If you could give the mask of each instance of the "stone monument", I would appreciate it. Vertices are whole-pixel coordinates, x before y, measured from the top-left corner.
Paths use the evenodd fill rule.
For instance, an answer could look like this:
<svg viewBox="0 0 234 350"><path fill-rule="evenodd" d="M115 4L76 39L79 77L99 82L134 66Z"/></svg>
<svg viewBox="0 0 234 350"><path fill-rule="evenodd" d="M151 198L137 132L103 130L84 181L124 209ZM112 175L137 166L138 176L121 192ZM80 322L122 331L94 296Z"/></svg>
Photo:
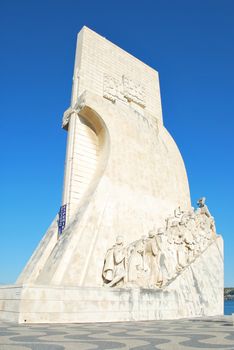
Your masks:
<svg viewBox="0 0 234 350"><path fill-rule="evenodd" d="M63 197L63 202L60 210L23 271L14 285L0 287L0 318L22 323L57 322L96 322L165 319L207 315L218 315L223 313L223 238L216 234L215 223L205 203L205 198L200 198L196 211L191 206L189 188L185 167L178 148L163 124L158 73L153 69L91 30L84 26L78 36L73 82L71 105L64 113L62 126L68 132Z"/></svg>

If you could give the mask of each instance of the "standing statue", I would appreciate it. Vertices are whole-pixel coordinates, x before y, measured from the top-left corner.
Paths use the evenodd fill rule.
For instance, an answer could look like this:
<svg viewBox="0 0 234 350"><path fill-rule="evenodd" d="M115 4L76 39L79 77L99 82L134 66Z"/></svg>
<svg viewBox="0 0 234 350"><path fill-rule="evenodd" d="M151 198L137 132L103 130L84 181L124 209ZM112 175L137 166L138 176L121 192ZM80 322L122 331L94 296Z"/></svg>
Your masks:
<svg viewBox="0 0 234 350"><path fill-rule="evenodd" d="M185 212L181 210L180 206L178 207L174 210L174 218L178 220L180 222L181 219L184 213Z"/></svg>
<svg viewBox="0 0 234 350"><path fill-rule="evenodd" d="M114 264L114 250L115 244L112 248L108 249L106 254L105 256L103 270L102 275L104 282L104 283L108 283L112 281L113 280Z"/></svg>
<svg viewBox="0 0 234 350"><path fill-rule="evenodd" d="M118 284L123 281L126 275L125 263L127 262L125 261L126 255L126 250L123 246L123 237L119 235L116 239L116 244L107 252L104 264L103 271L104 282L108 282L106 285L110 287L114 286Z"/></svg>
<svg viewBox="0 0 234 350"><path fill-rule="evenodd" d="M185 234L184 226L184 222L182 221L179 222L177 234L174 240L175 246L176 248L177 264L176 268L177 272L181 271L186 265L185 247L184 238L184 232Z"/></svg>
<svg viewBox="0 0 234 350"><path fill-rule="evenodd" d="M160 254L160 260L159 258L160 263L161 279L161 283L162 285L172 278L173 274L172 263L169 248L170 243L168 241L167 237L166 237L164 228L159 228L157 232L156 240L159 248Z"/></svg>
<svg viewBox="0 0 234 350"><path fill-rule="evenodd" d="M210 229L212 233L212 237L213 239L216 235L216 231L214 217L211 215L207 206L205 203L206 199L204 196L197 201L198 208L197 210L197 214L199 214L202 216L203 220L207 225L208 229Z"/></svg>
<svg viewBox="0 0 234 350"><path fill-rule="evenodd" d="M143 236L141 240L137 241L132 247L132 250L128 249L129 253L128 264L128 276L127 278L128 286L131 285L146 286L147 277L147 273L148 271L145 262L145 250L146 238Z"/></svg>
<svg viewBox="0 0 234 350"><path fill-rule="evenodd" d="M153 288L157 286L160 286L162 282L160 264L160 259L161 255L157 240L156 240L155 236L156 234L155 230L151 230L148 234L148 240L146 241L145 252L146 263L149 269L149 279L148 284L150 288Z"/></svg>
<svg viewBox="0 0 234 350"><path fill-rule="evenodd" d="M193 259L194 257L195 243L194 238L191 231L190 232L189 224L190 218L188 215L184 215L182 218L180 224L182 230L183 228L183 237L185 249L184 251L185 255L185 259L184 263L186 264L190 263Z"/></svg>
<svg viewBox="0 0 234 350"><path fill-rule="evenodd" d="M200 243L201 237L200 237L196 222L196 215L194 211L194 208L190 208L192 209L188 212L188 220L186 225L188 230L192 236L193 240L193 250L192 248L193 254L193 258L194 258L199 254L200 250ZM190 239L188 240L191 240L191 236ZM185 242L188 243L188 241ZM191 246L190 247L191 249Z"/></svg>

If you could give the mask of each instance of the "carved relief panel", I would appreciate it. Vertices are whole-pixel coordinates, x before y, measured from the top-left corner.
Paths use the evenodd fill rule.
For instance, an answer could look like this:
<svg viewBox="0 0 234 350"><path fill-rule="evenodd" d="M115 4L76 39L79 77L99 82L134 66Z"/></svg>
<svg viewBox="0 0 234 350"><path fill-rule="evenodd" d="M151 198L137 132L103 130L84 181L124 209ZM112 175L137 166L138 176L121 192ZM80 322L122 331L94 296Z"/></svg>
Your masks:
<svg viewBox="0 0 234 350"><path fill-rule="evenodd" d="M140 83L136 82L124 75L123 74L122 79L118 79L104 73L103 93L103 97L104 97L114 102L118 100L126 102L134 102L142 107L146 107L145 98L145 90L144 86Z"/></svg>

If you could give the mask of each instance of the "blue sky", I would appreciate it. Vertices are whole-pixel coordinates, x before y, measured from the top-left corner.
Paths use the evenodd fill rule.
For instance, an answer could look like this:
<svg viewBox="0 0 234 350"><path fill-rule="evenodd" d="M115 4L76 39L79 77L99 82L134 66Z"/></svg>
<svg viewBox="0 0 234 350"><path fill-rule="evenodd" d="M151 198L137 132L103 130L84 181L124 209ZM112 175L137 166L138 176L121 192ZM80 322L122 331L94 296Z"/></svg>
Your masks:
<svg viewBox="0 0 234 350"><path fill-rule="evenodd" d="M165 125L177 142L185 162L190 184L192 202L195 206L197 197L206 196L208 205L216 220L217 231L223 235L225 242L225 286L234 286L234 232L232 223L234 190L234 164L233 160L234 138L234 1L230 0L173 0L117 1L43 0L39 1L27 0L0 0L0 29L1 47L0 51L1 147L0 198L1 222L0 269L0 283L13 283L36 247L59 208L61 202L66 141L66 132L60 128L63 113L70 103L76 35L84 24L99 33L159 71L164 121Z"/></svg>

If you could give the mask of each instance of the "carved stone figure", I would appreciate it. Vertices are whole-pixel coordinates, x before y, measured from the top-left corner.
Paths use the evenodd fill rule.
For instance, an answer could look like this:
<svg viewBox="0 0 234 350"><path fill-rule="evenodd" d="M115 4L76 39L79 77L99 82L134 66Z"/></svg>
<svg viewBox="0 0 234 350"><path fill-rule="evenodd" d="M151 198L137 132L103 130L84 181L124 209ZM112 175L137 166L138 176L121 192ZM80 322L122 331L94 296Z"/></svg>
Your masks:
<svg viewBox="0 0 234 350"><path fill-rule="evenodd" d="M183 236L185 248L185 263L189 263L193 260L194 256L195 244L194 238L188 224L191 219L190 218L188 215L184 215L181 220L180 224L181 228L183 231Z"/></svg>
<svg viewBox="0 0 234 350"><path fill-rule="evenodd" d="M106 285L110 287L111 287L118 284L120 282L124 279L126 275L125 266L126 249L123 246L123 237L121 236L117 236L116 240L116 244L113 247L113 263L112 278L108 284ZM111 277L110 268L108 271L107 268L111 266L110 258L111 260L111 252L109 252L108 259L110 260L106 260L106 264L108 261L108 263L106 267L104 267L104 270L109 272L109 274L108 278Z"/></svg>
<svg viewBox="0 0 234 350"><path fill-rule="evenodd" d="M78 103L73 107L75 108L70 107L64 112L62 122L62 126L64 129L68 129L68 125L72 114L74 113L74 114L78 115L80 111L84 106L84 104L82 103Z"/></svg>
<svg viewBox="0 0 234 350"><path fill-rule="evenodd" d="M108 249L104 260L103 272L102 275L105 283L111 282L113 280L114 264L114 250L115 244L112 248Z"/></svg>
<svg viewBox="0 0 234 350"><path fill-rule="evenodd" d="M184 211L182 211L180 207L177 207L174 212L174 218L175 218L179 221L180 221L184 213Z"/></svg>
<svg viewBox="0 0 234 350"><path fill-rule="evenodd" d="M159 228L157 232L156 240L160 251L160 260L159 258L160 263L161 279L161 283L162 285L172 278L173 274L173 270L172 265L173 267L169 250L169 245L167 237L165 236L165 232L164 228Z"/></svg>
<svg viewBox="0 0 234 350"><path fill-rule="evenodd" d="M148 269L147 268L145 262L145 247L146 241L144 237L141 240L137 241L132 250L128 259L128 285L131 284L135 284L141 286L146 286L147 276Z"/></svg>
<svg viewBox="0 0 234 350"><path fill-rule="evenodd" d="M186 265L185 245L184 240L184 226L183 228L184 223L182 222L180 222L178 226L178 232L176 236L175 235L174 243L176 248L177 264L176 269L178 272L183 269Z"/></svg>
<svg viewBox="0 0 234 350"><path fill-rule="evenodd" d="M148 234L148 240L146 241L145 252L146 263L149 269L149 280L148 284L150 288L158 286L161 284L161 279L160 262L160 258L161 254L157 242L155 238L156 233L155 230L151 230Z"/></svg>
<svg viewBox="0 0 234 350"><path fill-rule="evenodd" d="M210 213L208 208L206 204L205 203L206 199L204 196L197 201L198 209L197 208L198 213L203 216L203 219L207 224L211 230L213 238L214 236L215 238L216 232L215 223L214 218Z"/></svg>

